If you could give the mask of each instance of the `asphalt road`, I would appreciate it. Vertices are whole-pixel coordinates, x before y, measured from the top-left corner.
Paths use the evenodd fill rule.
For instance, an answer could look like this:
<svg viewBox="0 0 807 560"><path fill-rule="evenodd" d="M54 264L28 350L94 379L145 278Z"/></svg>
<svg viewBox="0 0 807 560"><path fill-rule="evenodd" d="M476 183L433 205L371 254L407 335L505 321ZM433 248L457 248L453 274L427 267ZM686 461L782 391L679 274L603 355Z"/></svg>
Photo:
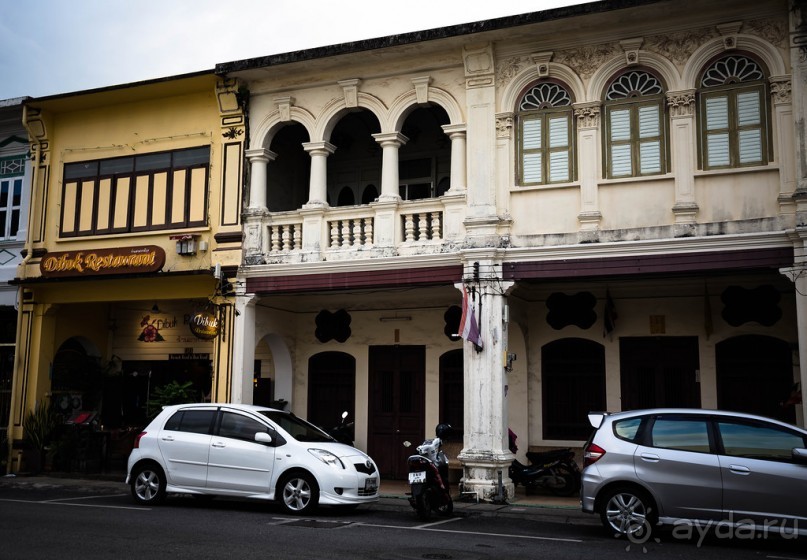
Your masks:
<svg viewBox="0 0 807 560"><path fill-rule="evenodd" d="M348 511L322 507L315 517L291 517L272 504L235 500L200 500L187 496L170 497L164 505L152 508L135 505L122 484L88 485L19 484L0 482L0 559L93 559L208 558L432 560L570 558L622 559L631 556L670 558L807 560L803 541L780 538L719 538L713 535L682 540L662 531L645 544L607 537L592 517L518 508L458 508L453 517L420 523L405 500L386 498L377 504Z"/></svg>

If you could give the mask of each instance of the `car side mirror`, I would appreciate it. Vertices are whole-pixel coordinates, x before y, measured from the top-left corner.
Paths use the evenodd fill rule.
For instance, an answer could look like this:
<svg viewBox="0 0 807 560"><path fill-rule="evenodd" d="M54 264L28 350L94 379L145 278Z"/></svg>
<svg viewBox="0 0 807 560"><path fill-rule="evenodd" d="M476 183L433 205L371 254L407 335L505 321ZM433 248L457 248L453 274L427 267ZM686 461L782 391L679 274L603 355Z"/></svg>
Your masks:
<svg viewBox="0 0 807 560"><path fill-rule="evenodd" d="M807 464L807 448L794 448L792 451L792 457L795 462L802 464Z"/></svg>
<svg viewBox="0 0 807 560"><path fill-rule="evenodd" d="M255 435L255 441L259 443L272 444L273 440L272 436L265 432L257 432Z"/></svg>

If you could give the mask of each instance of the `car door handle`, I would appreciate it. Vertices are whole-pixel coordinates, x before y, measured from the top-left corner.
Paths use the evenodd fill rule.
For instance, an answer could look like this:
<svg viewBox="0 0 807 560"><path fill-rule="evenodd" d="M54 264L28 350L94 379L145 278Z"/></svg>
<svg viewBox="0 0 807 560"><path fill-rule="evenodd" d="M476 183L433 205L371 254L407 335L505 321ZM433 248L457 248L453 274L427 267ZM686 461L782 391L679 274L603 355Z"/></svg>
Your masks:
<svg viewBox="0 0 807 560"><path fill-rule="evenodd" d="M221 448L227 447L225 446L227 445L223 442L214 442L213 444L212 442L212 447Z"/></svg>
<svg viewBox="0 0 807 560"><path fill-rule="evenodd" d="M751 472L750 468L746 467L747 466L733 465L729 465L729 470L733 473L743 475L749 475Z"/></svg>
<svg viewBox="0 0 807 560"><path fill-rule="evenodd" d="M174 441L174 438L171 436L163 436L161 439L164 441L170 442Z"/></svg>
<svg viewBox="0 0 807 560"><path fill-rule="evenodd" d="M658 462L660 461L660 457L658 455L649 453L641 453L640 457L641 455L642 460L649 462Z"/></svg>

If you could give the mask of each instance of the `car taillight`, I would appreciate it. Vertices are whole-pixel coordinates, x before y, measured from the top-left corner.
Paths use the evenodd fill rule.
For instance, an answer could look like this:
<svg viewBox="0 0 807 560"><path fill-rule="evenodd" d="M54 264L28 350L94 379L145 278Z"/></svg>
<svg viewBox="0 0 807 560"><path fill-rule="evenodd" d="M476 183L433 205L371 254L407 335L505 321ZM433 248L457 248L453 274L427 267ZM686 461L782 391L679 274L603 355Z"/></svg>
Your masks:
<svg viewBox="0 0 807 560"><path fill-rule="evenodd" d="M588 466L595 463L605 455L606 451L598 445L591 443L584 451L584 467Z"/></svg>
<svg viewBox="0 0 807 560"><path fill-rule="evenodd" d="M140 433L136 436L134 440L133 449L135 449L139 448L139 444L142 437L146 435L146 431Z"/></svg>

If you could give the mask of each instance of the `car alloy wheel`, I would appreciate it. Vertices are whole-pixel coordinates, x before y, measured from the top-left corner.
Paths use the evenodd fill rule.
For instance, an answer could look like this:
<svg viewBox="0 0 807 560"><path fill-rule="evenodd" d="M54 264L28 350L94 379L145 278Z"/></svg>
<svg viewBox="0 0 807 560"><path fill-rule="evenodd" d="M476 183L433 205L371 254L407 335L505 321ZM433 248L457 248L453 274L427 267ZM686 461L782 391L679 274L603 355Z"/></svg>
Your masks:
<svg viewBox="0 0 807 560"><path fill-rule="evenodd" d="M643 492L629 488L618 488L609 492L604 498L604 505L601 511L601 520L605 528L614 534L642 536L644 531L651 531L655 517L650 500Z"/></svg>
<svg viewBox="0 0 807 560"><path fill-rule="evenodd" d="M293 514L301 514L309 512L316 508L319 498L319 490L316 482L310 474L306 473L298 473L285 478L281 485L281 502L286 511Z"/></svg>
<svg viewBox="0 0 807 560"><path fill-rule="evenodd" d="M148 464L138 468L132 481L131 486L131 492L134 499L137 503L152 505L157 504L163 501L165 497L165 493L166 483L164 475L161 469L155 465Z"/></svg>

